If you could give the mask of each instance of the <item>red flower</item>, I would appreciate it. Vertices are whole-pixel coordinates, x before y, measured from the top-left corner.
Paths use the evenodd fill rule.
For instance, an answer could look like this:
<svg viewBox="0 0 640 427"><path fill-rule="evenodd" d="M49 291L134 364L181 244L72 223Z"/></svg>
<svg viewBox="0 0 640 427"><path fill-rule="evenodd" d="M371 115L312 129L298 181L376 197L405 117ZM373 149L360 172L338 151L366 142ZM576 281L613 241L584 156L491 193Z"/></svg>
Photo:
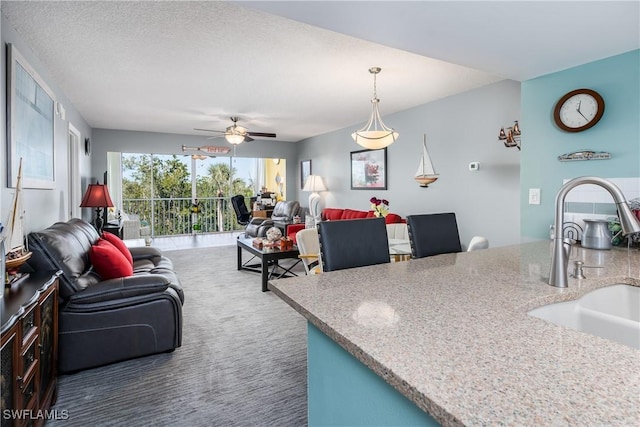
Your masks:
<svg viewBox="0 0 640 427"><path fill-rule="evenodd" d="M383 217L387 216L389 211L388 207L389 203L387 199L379 199L375 197L370 198L371 208L373 210L376 217Z"/></svg>

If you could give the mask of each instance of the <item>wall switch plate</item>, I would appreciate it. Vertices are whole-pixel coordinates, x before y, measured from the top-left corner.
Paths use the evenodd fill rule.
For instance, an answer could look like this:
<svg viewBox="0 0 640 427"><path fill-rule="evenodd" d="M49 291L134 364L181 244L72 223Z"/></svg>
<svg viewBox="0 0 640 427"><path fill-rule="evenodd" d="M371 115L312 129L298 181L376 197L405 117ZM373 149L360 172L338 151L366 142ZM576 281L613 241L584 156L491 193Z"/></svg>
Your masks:
<svg viewBox="0 0 640 427"><path fill-rule="evenodd" d="M539 205L540 203L540 189L538 188L530 188L529 191L529 204L532 205Z"/></svg>
<svg viewBox="0 0 640 427"><path fill-rule="evenodd" d="M480 166L480 163L478 162L471 162L468 167L470 171L475 171L479 170Z"/></svg>

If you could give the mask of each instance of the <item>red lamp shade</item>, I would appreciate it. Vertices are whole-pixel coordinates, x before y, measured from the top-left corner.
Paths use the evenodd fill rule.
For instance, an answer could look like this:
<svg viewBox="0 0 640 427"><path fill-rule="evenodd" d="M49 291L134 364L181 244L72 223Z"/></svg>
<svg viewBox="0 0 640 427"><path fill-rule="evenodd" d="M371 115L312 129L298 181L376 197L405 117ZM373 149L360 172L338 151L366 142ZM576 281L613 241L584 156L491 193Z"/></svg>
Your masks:
<svg viewBox="0 0 640 427"><path fill-rule="evenodd" d="M80 205L80 207L91 207L96 208L109 207L113 207L114 205L111 199L107 186L104 184L90 184L86 192Z"/></svg>

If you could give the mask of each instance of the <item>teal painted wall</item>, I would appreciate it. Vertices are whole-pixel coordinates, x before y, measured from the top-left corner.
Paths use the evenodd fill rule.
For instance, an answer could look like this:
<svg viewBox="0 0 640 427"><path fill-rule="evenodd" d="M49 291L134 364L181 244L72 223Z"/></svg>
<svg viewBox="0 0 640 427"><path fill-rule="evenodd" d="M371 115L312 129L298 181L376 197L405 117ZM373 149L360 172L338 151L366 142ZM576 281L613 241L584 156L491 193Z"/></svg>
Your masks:
<svg viewBox="0 0 640 427"><path fill-rule="evenodd" d="M342 426L361 427L380 426L440 426L437 421L397 391L376 374L309 322L308 325L308 426L313 427Z"/></svg>
<svg viewBox="0 0 640 427"><path fill-rule="evenodd" d="M523 240L549 238L549 225L553 223L555 195L565 179L588 175L593 175L607 178L640 177L640 49L523 82L522 83L522 119L521 126L523 130L521 168L521 233ZM568 92L578 88L590 88L601 94L605 102L605 112L599 123L591 129L576 133L564 132L555 125L553 119L553 110L558 99ZM613 159L575 162L559 162L556 156L582 149L611 152ZM528 205L528 188L541 188L541 205Z"/></svg>

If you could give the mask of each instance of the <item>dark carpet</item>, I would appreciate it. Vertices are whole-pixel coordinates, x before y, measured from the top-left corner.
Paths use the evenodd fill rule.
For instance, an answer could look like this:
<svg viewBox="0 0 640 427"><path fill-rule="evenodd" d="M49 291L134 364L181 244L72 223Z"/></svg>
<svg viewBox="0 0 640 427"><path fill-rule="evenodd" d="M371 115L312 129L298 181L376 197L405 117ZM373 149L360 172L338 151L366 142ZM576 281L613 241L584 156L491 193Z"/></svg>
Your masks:
<svg viewBox="0 0 640 427"><path fill-rule="evenodd" d="M260 274L236 270L236 248L229 246L164 252L173 262L185 292L183 335L182 346L171 353L149 356L59 377L57 402L52 409L68 411L68 420L47 420L46 427L101 426L301 426L307 425L306 380L306 320L272 293L260 291ZM293 271L304 274L301 266Z"/></svg>

